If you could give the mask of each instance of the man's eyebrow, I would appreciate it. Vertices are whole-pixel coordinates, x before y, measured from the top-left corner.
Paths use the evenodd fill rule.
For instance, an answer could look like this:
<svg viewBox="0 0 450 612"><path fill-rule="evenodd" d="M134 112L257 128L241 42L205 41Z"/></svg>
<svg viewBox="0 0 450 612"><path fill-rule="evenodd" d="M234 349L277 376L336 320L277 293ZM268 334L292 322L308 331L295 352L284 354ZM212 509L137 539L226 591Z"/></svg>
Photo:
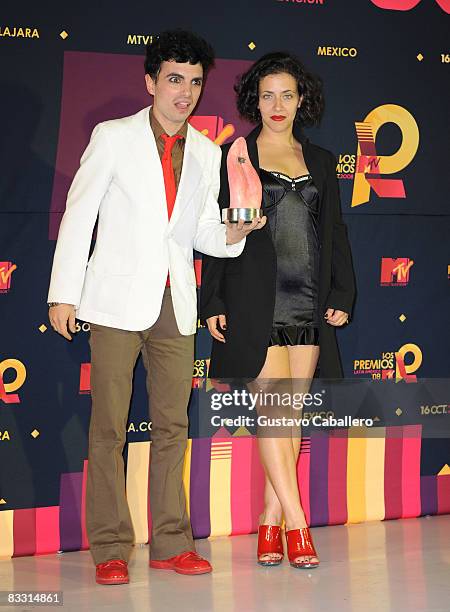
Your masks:
<svg viewBox="0 0 450 612"><path fill-rule="evenodd" d="M183 75L178 73L173 72L166 75L166 78L177 77L184 80L185 78ZM203 80L203 76L195 76L197 77L193 77L192 80Z"/></svg>

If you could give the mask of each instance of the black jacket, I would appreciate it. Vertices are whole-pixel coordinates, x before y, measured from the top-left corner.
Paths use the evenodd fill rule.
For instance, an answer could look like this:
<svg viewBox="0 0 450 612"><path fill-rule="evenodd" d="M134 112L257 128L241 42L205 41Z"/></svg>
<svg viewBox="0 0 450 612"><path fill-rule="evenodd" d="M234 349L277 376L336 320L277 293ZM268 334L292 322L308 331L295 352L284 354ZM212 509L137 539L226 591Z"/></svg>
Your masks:
<svg viewBox="0 0 450 612"><path fill-rule="evenodd" d="M276 255L268 222L263 229L254 231L248 235L243 253L238 258L219 258L203 255L200 303L200 318L204 320L214 315L227 314L226 344L213 340L209 376L224 378L255 378L260 372L265 361L272 325L275 302L276 272ZM319 333L320 355L315 375L327 378L341 378L343 374L335 333L336 328L327 323L323 317L328 307L344 311L351 315L355 293L354 274L346 226L342 220L339 189L336 173L336 158L331 152L310 142L301 131L296 129L293 136L301 143L306 165L319 192L320 200L319 229L320 251L319 286ZM221 186L219 197L220 209L229 207L229 190L226 160L230 144L222 146ZM259 166L258 153L256 140L261 130L259 125L246 138L250 160L258 172Z"/></svg>

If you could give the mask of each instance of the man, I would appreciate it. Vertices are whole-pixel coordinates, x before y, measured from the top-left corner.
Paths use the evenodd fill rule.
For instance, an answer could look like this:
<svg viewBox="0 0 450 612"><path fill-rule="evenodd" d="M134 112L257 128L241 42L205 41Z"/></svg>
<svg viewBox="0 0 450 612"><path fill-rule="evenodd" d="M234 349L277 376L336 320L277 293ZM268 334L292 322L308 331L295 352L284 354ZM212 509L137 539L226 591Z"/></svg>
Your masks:
<svg viewBox="0 0 450 612"><path fill-rule="evenodd" d="M186 507L182 474L187 435L187 407L191 386L196 320L196 282L193 264L193 249L218 257L237 257L244 248L246 234L265 223L221 225L218 205L220 149L186 122L199 98L205 77L214 60L211 47L202 39L186 31L163 32L147 49L145 65L147 91L154 97L153 105L132 116L97 124L71 187L56 246L49 293L49 318L53 328L70 341L75 328L75 316L90 323L92 413L90 422L86 516L87 531L98 584L117 584L129 582L127 563L135 539L125 492L123 453L135 362L141 352L146 366L152 425L150 488L152 527L150 547L150 568L171 569L184 574L198 574L212 571L209 562L196 554ZM89 246L98 215L96 246L88 263Z"/></svg>

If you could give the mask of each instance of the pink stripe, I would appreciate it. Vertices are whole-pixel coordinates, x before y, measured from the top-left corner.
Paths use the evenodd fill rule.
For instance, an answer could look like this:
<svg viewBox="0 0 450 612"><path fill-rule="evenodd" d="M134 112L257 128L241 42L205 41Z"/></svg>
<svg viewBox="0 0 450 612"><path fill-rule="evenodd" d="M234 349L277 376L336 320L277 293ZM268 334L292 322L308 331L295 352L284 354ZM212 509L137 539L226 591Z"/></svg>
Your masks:
<svg viewBox="0 0 450 612"><path fill-rule="evenodd" d="M344 524L348 521L347 500L347 457L348 445L347 430L335 430L329 433L328 479L328 502L329 524Z"/></svg>
<svg viewBox="0 0 450 612"><path fill-rule="evenodd" d="M436 477L437 481L437 489L438 507L437 514L450 514L450 475L439 475Z"/></svg>
<svg viewBox="0 0 450 612"><path fill-rule="evenodd" d="M35 554L43 554L54 553L60 550L59 512L59 506L50 507L36 508L36 549Z"/></svg>
<svg viewBox="0 0 450 612"><path fill-rule="evenodd" d="M420 477L421 436L421 425L406 425L403 429L402 466L402 518L416 517L420 516L421 512Z"/></svg>
<svg viewBox="0 0 450 612"><path fill-rule="evenodd" d="M301 502L305 515L307 524L310 525L310 499L309 486L310 464L310 439L303 438L297 465L297 476L300 494Z"/></svg>
<svg viewBox="0 0 450 612"><path fill-rule="evenodd" d="M35 555L36 533L36 511L33 507L32 509L19 509L14 511L13 518L13 542L14 548L13 557L31 555Z"/></svg>
<svg viewBox="0 0 450 612"><path fill-rule="evenodd" d="M251 533L252 527L251 502L252 478L251 470L252 439L249 437L233 439L231 474L231 507L232 535Z"/></svg>
<svg viewBox="0 0 450 612"><path fill-rule="evenodd" d="M385 453L384 478L385 514L385 519L394 519L401 518L402 514L402 464L403 428L400 426L386 426Z"/></svg>
<svg viewBox="0 0 450 612"><path fill-rule="evenodd" d="M83 466L82 491L81 506L81 524L82 546L82 550L87 550L89 547L89 542L87 537L86 526L86 495L87 475L88 461L84 459Z"/></svg>

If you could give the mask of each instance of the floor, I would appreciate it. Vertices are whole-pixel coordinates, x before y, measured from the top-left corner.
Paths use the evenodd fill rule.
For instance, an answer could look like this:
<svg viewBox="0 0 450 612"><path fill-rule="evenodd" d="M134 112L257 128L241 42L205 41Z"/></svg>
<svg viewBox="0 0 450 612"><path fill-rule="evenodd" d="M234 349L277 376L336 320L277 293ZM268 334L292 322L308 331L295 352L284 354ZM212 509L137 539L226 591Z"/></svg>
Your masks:
<svg viewBox="0 0 450 612"><path fill-rule="evenodd" d="M130 612L144 610L156 611L181 610L200 612L233 611L315 611L336 612L405 611L448 612L450 608L450 515L313 528L312 533L321 561L320 567L313 570L295 570L285 561L280 567L264 568L255 563L256 535L249 535L197 540L197 551L212 561L214 572L210 575L184 576L171 572L148 569L148 546L137 546L130 562L130 585L102 586L94 582L94 567L88 551L33 557L25 557L0 561L0 590L63 591L63 611L113 610ZM14 610L34 610L38 607L20 604ZM40 609L52 609L40 605Z"/></svg>

